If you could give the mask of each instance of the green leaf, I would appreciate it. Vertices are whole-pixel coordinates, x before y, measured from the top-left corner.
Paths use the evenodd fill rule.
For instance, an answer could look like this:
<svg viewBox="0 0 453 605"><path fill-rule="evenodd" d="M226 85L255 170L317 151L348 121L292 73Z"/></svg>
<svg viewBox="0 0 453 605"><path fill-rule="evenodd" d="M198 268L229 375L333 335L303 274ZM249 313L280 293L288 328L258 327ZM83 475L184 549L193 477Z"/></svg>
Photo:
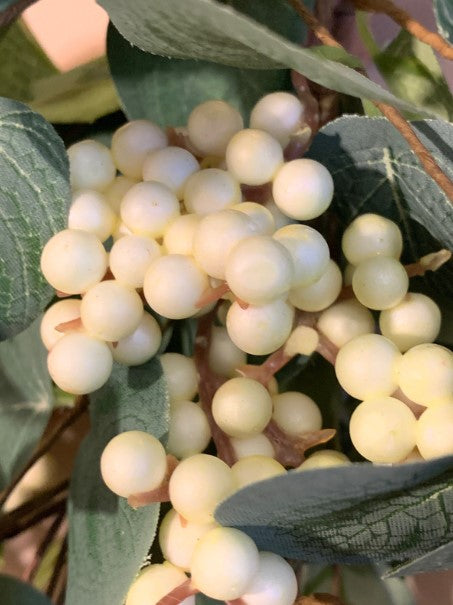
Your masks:
<svg viewBox="0 0 453 605"><path fill-rule="evenodd" d="M404 261L411 262L428 253L443 247L453 250L453 206L445 194L426 173L404 139L388 121L383 118L346 116L332 122L319 131L307 155L327 166L333 177L335 186L334 205L336 211L346 226L358 214L373 212L384 215L398 223L402 230L405 242ZM431 152L441 169L453 179L453 166L451 162L451 148L453 144L453 124L437 120L426 120L412 123L414 128L421 140ZM447 295L453 293L453 263L450 262L438 271L426 273L424 283Z"/></svg>
<svg viewBox="0 0 453 605"><path fill-rule="evenodd" d="M117 497L105 486L100 475L99 462L103 449L112 437L121 432L129 430L141 430L163 439L168 429L168 396L160 362L154 359L146 364L133 368L116 365L108 383L90 397L92 430L82 445L77 458L71 481L69 504L69 569L66 605L80 605L85 602L94 605L122 605L125 595L152 543L155 534L159 511L158 504L135 510L128 505L126 499Z"/></svg>
<svg viewBox="0 0 453 605"><path fill-rule="evenodd" d="M0 575L0 587L1 601L2 605L51 605L51 602L47 596L38 591L30 585L23 582L13 577L5 575Z"/></svg>
<svg viewBox="0 0 453 605"><path fill-rule="evenodd" d="M0 63L0 96L10 97L20 101L27 102L32 98L31 87L32 82L36 79L43 78L59 72L48 58L23 22L17 21L8 28L0 31L0 55L3 59Z"/></svg>
<svg viewBox="0 0 453 605"><path fill-rule="evenodd" d="M437 22L438 29L439 33L451 43L453 43L453 6L450 0L434 0L434 10Z"/></svg>
<svg viewBox="0 0 453 605"><path fill-rule="evenodd" d="M451 540L453 536L453 471L445 472L453 464L453 456L422 463L408 464L391 467L359 463L349 466L300 472L295 471L247 487L237 492L217 508L216 518L222 525L236 527L244 531L253 538L260 550L271 550L285 557L316 562L366 563L372 561L399 561L421 555Z"/></svg>
<svg viewBox="0 0 453 605"><path fill-rule="evenodd" d="M68 160L63 143L49 123L21 103L0 97L0 292L0 340L11 337L26 328L39 314L51 299L53 292L40 272L40 255L43 247L53 234L65 228L70 197Z"/></svg>
<svg viewBox="0 0 453 605"><path fill-rule="evenodd" d="M431 47L415 38L410 33L403 29L387 48L374 56L374 61L389 87L394 94L416 105L431 109L434 113L447 120L453 119L453 98L436 57Z"/></svg>
<svg viewBox="0 0 453 605"><path fill-rule="evenodd" d="M40 317L29 328L12 339L0 344L0 491L24 467L42 435L50 416L54 401L52 385L47 369L47 353L40 339Z"/></svg>
<svg viewBox="0 0 453 605"><path fill-rule="evenodd" d="M420 111L410 104L396 97L354 70L337 62L321 57L318 50L303 48L272 30L276 23L266 19L267 28L244 14L213 0L186 0L182 3L178 0L137 0L131 4L128 0L97 0L107 11L115 26L126 39L143 50L168 57L202 59L233 66L263 69L293 68L314 81L327 87L350 95L375 99L390 103L403 110ZM260 15L269 2L262 0L255 0L249 6L248 14ZM278 14L284 1L272 2L272 14ZM294 12L293 19L299 19Z"/></svg>
<svg viewBox="0 0 453 605"><path fill-rule="evenodd" d="M113 112L119 108L119 100L110 73L106 57L101 57L67 72L42 78L33 82L31 88L32 97L30 103L31 107L53 123L92 122L98 118Z"/></svg>
<svg viewBox="0 0 453 605"><path fill-rule="evenodd" d="M129 119L147 118L164 127L170 125L180 126L186 124L189 114L197 104L212 98L223 99L234 105L247 120L251 110L260 97L272 91L289 89L290 83L289 70L258 70L244 69L197 60L171 59L144 52L130 44L112 25L108 32L107 44L110 69L125 112Z"/></svg>
<svg viewBox="0 0 453 605"><path fill-rule="evenodd" d="M427 554L412 560L401 565L393 568L390 572L386 573L384 577L391 578L401 576L410 575L422 572L434 572L449 569L453 567L453 541L452 541L429 552Z"/></svg>

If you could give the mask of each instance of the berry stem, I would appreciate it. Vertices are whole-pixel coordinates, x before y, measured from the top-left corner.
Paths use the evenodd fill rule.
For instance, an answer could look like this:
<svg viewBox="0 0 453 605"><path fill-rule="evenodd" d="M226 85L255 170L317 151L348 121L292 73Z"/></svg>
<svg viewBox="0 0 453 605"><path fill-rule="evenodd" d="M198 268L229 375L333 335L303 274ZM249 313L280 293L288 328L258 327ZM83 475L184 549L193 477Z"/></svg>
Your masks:
<svg viewBox="0 0 453 605"><path fill-rule="evenodd" d="M440 168L426 146L422 143L409 123L398 110L388 104L372 100L373 103L395 127L406 140L409 146L415 153L426 172L437 184L444 192L449 200L453 203L453 183ZM318 39L325 45L340 48L344 48L319 21L304 5L301 0L287 0L302 18L307 25L311 28Z"/></svg>
<svg viewBox="0 0 453 605"><path fill-rule="evenodd" d="M216 447L218 457L222 459L225 463L231 466L236 462L236 457L229 438L220 428L215 421L212 412L212 401L217 389L227 380L212 371L209 365L209 351L211 340L211 330L216 311L214 309L199 320L194 349L194 359L199 376L199 393L201 406L207 417L211 431L212 437Z"/></svg>
<svg viewBox="0 0 453 605"><path fill-rule="evenodd" d="M198 308L202 308L207 305L213 302L217 301L224 295L230 291L229 285L225 282L214 288L210 288L205 291L197 302L195 306Z"/></svg>
<svg viewBox="0 0 453 605"><path fill-rule="evenodd" d="M440 250L429 254L422 257L416 262L405 265L404 266L409 278L419 276L424 276L427 271L436 271L451 259L452 253L444 248ZM337 300L343 300L351 298L355 295L354 294L352 286L348 285L343 287Z"/></svg>
<svg viewBox="0 0 453 605"><path fill-rule="evenodd" d="M272 419L265 429L264 432L274 446L276 453L276 458L283 466L292 467L298 467L305 459L305 451L319 444L325 443L333 438L336 433L336 429L324 429L317 431L308 432L304 434L292 437L283 431Z"/></svg>
<svg viewBox="0 0 453 605"><path fill-rule="evenodd" d="M352 0L357 9L375 13L382 13L388 16L399 25L410 33L422 42L428 45L448 60L453 60L453 46L446 41L439 33L430 31L405 11L396 5L390 0Z"/></svg>
<svg viewBox="0 0 453 605"><path fill-rule="evenodd" d="M198 589L194 588L191 584L191 580L189 578L184 582L176 587L168 594L158 601L156 605L176 605L183 602L187 598L200 592Z"/></svg>
<svg viewBox="0 0 453 605"><path fill-rule="evenodd" d="M83 327L82 322L80 317L58 324L55 328L55 330L62 333L83 329Z"/></svg>
<svg viewBox="0 0 453 605"><path fill-rule="evenodd" d="M179 462L173 455L167 455L167 472L160 486L153 490L146 492L134 494L128 497L128 504L135 509L157 502L166 502L170 501L169 488L169 482L172 474Z"/></svg>

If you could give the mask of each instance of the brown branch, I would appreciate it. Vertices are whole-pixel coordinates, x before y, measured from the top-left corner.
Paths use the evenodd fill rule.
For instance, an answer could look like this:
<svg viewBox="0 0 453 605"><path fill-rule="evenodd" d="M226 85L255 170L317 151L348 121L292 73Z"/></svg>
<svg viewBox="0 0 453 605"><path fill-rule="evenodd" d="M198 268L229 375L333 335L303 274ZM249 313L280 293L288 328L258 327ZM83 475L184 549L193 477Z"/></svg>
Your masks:
<svg viewBox="0 0 453 605"><path fill-rule="evenodd" d="M23 573L22 576L23 582L32 583L42 563L43 559L63 522L66 512L63 508L56 516L38 547L32 560Z"/></svg>
<svg viewBox="0 0 453 605"><path fill-rule="evenodd" d="M88 408L89 402L87 395L83 395L78 398L74 407L70 409L60 423L42 442L22 471L16 476L5 490L1 493L0 500L0 506L3 506L9 496L13 491L21 480L32 466L48 451L65 431L81 416L85 413Z"/></svg>
<svg viewBox="0 0 453 605"><path fill-rule="evenodd" d="M276 460L286 467L298 467L305 459L305 451L311 448L329 441L336 435L336 429L323 429L316 431L311 431L295 436L288 434L280 428L274 420L271 420L263 432L271 442L274 447Z"/></svg>
<svg viewBox="0 0 453 605"><path fill-rule="evenodd" d="M343 48L341 44L333 38L327 28L322 25L315 15L306 8L300 0L288 0L288 1L297 13L301 16L304 21L310 28L318 39L325 45L339 48Z"/></svg>
<svg viewBox="0 0 453 605"><path fill-rule="evenodd" d="M194 359L199 377L199 393L201 406L207 417L211 432L212 437L216 447L218 457L220 458L230 466L236 462L236 457L230 439L220 428L215 421L212 412L212 400L217 390L226 380L226 379L213 372L209 365L209 351L211 340L211 330L216 311L216 309L199 319L197 334L195 339L194 354Z"/></svg>
<svg viewBox="0 0 453 605"><path fill-rule="evenodd" d="M54 514L66 509L66 503L67 499L65 494L65 496L46 504L31 514L16 521L14 525L5 525L0 532L0 541L12 538L25 531Z"/></svg>
<svg viewBox="0 0 453 605"><path fill-rule="evenodd" d="M453 183L442 171L437 164L429 151L419 139L409 123L404 118L399 111L390 105L372 100L373 104L377 107L402 135L419 159L425 170L444 192L453 204ZM311 12L306 9L301 0L288 0L304 21L313 31L317 38L325 45L339 48L343 48L338 42L318 20Z"/></svg>
<svg viewBox="0 0 453 605"><path fill-rule="evenodd" d="M53 572L51 577L47 586L46 593L50 598L52 598L58 586L61 574L64 573L64 569L66 565L67 557L67 533L63 540L60 548L58 554Z"/></svg>
<svg viewBox="0 0 453 605"><path fill-rule="evenodd" d="M65 479L47 490L40 492L19 506L9 511L0 517L0 529L7 523L11 524L16 520L29 514L34 512L35 510L43 505L48 504L50 500L62 492L67 490L69 485L69 480Z"/></svg>
<svg viewBox="0 0 453 605"><path fill-rule="evenodd" d="M387 104L376 101L372 102L394 126L406 140L411 148L419 159L425 170L438 185L446 194L450 201L453 202L453 183L439 167L430 152L420 140L408 122L397 109Z"/></svg>
<svg viewBox="0 0 453 605"><path fill-rule="evenodd" d="M413 18L409 13L397 6L390 0L352 0L357 9L377 13L382 13L388 16L399 25L410 33L422 42L428 45L448 60L453 60L453 46L446 41L439 33L430 31L422 24Z"/></svg>
<svg viewBox="0 0 453 605"><path fill-rule="evenodd" d="M0 29L8 26L12 24L21 14L25 10L30 6L38 0L19 0L4 10L0 12Z"/></svg>

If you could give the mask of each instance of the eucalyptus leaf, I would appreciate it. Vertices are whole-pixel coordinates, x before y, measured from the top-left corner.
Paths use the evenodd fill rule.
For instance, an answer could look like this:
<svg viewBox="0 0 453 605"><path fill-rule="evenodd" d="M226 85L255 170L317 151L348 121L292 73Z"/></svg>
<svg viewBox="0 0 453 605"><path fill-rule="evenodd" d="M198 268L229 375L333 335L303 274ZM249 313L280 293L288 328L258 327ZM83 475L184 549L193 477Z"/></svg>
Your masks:
<svg viewBox="0 0 453 605"><path fill-rule="evenodd" d="M116 111L119 107L119 100L110 73L106 57L101 57L64 73L51 75L35 80L32 84L30 106L50 121L54 123L90 123L103 116Z"/></svg>
<svg viewBox="0 0 453 605"><path fill-rule="evenodd" d="M396 97L356 71L338 62L321 56L318 50L303 48L273 30L276 22L266 19L266 26L229 6L224 5L214 0L186 0L182 3L178 0L137 0L131 4L128 0L97 0L107 11L113 23L123 36L142 50L167 57L207 60L222 64L259 69L292 68L303 74L313 81L332 89L354 96L371 98L389 103L403 110L419 112L423 110ZM265 0L255 0L249 6L248 13L262 16L263 10L271 4ZM283 4L282 0L272 3L272 14L278 13ZM300 18L294 13L294 19Z"/></svg>
<svg viewBox="0 0 453 605"><path fill-rule="evenodd" d="M223 525L239 528L253 538L260 550L271 550L285 557L314 562L355 564L376 561L398 561L419 556L450 541L453 536L453 470L453 456L420 463L405 464L392 467L359 463L342 467L293 472L251 485L235 493L216 509L216 520Z"/></svg>
<svg viewBox="0 0 453 605"><path fill-rule="evenodd" d="M374 55L374 60L391 91L396 95L414 104L427 108L431 108L432 112L447 120L453 119L453 98L434 52L430 46L418 40L403 28L399 34L386 49Z"/></svg>
<svg viewBox="0 0 453 605"><path fill-rule="evenodd" d="M107 384L90 396L92 430L80 448L71 480L69 503L69 566L66 605L79 605L86 602L95 605L122 605L125 596L153 541L159 514L159 505L155 504L136 510L132 509L124 498L117 497L105 486L100 475L99 462L103 449L116 434L129 430L141 430L152 434L159 438L165 438L168 428L169 400L160 362L154 359L144 365L130 368L116 365Z"/></svg>
<svg viewBox="0 0 453 605"><path fill-rule="evenodd" d="M0 343L0 491L24 467L41 437L50 417L54 401L52 384L47 369L47 353L40 339L40 317L29 328L10 340Z"/></svg>
<svg viewBox="0 0 453 605"><path fill-rule="evenodd" d="M0 63L0 95L26 102L30 100L32 96L31 89L32 81L58 73L58 71L48 58L31 33L22 21L16 21L11 26L0 31L0 55L2 59Z"/></svg>
<svg viewBox="0 0 453 605"><path fill-rule="evenodd" d="M63 143L49 123L43 118L21 103L0 97L0 292L0 340L12 337L27 327L39 314L52 298L53 290L46 282L40 271L40 257L43 246L57 232L65 228L70 198L68 161Z"/></svg>
<svg viewBox="0 0 453 605"><path fill-rule="evenodd" d="M395 567L389 572L385 574L385 577L390 578L401 576L410 575L425 572L434 572L449 569L453 567L453 541L450 542L435 549L422 556Z"/></svg>
<svg viewBox="0 0 453 605"><path fill-rule="evenodd" d="M451 43L453 43L453 5L451 0L434 0L434 10L437 22L439 33Z"/></svg>
<svg viewBox="0 0 453 605"><path fill-rule="evenodd" d="M1 601L2 605L52 605L48 597L34 588L34 587L13 577L1 574L0 577L0 587Z"/></svg>
<svg viewBox="0 0 453 605"><path fill-rule="evenodd" d="M335 187L333 206L345 226L358 214L373 212L386 216L396 222L402 230L404 239L404 261L411 262L442 247L453 250L453 205L446 195L426 173L402 137L385 118L373 118L354 116L347 116L338 119L323 127L316 136L307 156L323 163L332 174ZM439 120L425 120L412 123L416 133L429 150L440 167L452 179L453 170L451 150L453 143L453 124ZM447 295L453 293L453 263L451 262L434 273L428 272L423 280L426 284Z"/></svg>
<svg viewBox="0 0 453 605"><path fill-rule="evenodd" d="M170 125L178 126L185 125L192 110L196 105L209 99L222 99L230 103L240 111L246 120L251 110L260 97L270 92L289 89L291 85L288 70L262 70L242 69L200 60L171 59L151 54L132 46L114 27L110 25L107 40L108 56L111 73L125 112L129 119L147 118L164 127Z"/></svg>

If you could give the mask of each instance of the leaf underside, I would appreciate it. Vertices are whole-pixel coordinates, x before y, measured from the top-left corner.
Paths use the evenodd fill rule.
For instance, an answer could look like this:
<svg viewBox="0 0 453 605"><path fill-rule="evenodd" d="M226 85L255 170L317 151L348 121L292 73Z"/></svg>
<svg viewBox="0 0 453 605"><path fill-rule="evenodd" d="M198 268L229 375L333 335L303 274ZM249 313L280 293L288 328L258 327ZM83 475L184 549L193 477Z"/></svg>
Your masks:
<svg viewBox="0 0 453 605"><path fill-rule="evenodd" d="M451 0L434 0L434 10L437 22L439 33L451 43L453 43L453 5Z"/></svg>
<svg viewBox="0 0 453 605"><path fill-rule="evenodd" d="M415 558L449 542L453 536L453 473L451 469L453 456L427 462L388 467L359 463L351 466L292 473L255 484L239 491L219 506L215 517L221 524L240 528L253 538L261 550L272 550L285 557L314 562L351 563L369 563L375 561L401 561Z"/></svg>
<svg viewBox="0 0 453 605"><path fill-rule="evenodd" d="M0 341L11 337L23 330L36 318L52 298L53 290L46 282L40 271L40 257L43 246L56 232L65 228L70 200L69 179L69 167L63 143L51 126L38 114L33 112L23 104L9 99L0 98L0 293Z"/></svg>
<svg viewBox="0 0 453 605"><path fill-rule="evenodd" d="M317 134L307 155L325 165L332 175L335 184L334 207L345 227L357 214L372 212L383 215L395 221L402 230L404 241L404 262L412 262L442 246L453 251L453 206L446 195L426 173L416 157L402 137L386 119L354 116L344 116L330 123ZM453 124L439 120L425 120L412 123L421 140L431 152L442 170L453 180L453 166L451 160L451 149L453 145ZM453 291L453 265L451 261L437 272L425 274L425 282L441 294L451 295Z"/></svg>
<svg viewBox="0 0 453 605"><path fill-rule="evenodd" d="M99 462L103 449L116 434L129 430L141 430L152 434L159 438L165 438L168 428L168 395L160 363L154 359L146 364L133 368L116 365L107 384L90 396L92 429L79 451L71 481L69 504L69 566L66 605L79 605L84 602L93 605L122 605L127 591L149 550L155 534L159 513L159 504L135 510L128 505L126 499L117 497L105 486L100 475Z"/></svg>
<svg viewBox="0 0 453 605"><path fill-rule="evenodd" d="M317 50L301 47L299 41L289 38L287 27L277 28L278 18L263 19L265 26L239 11L246 6L249 14L259 15L270 11L271 16L290 10L282 0L274 2L268 11L269 4L263 0L254 0L250 2L231 2L226 5L214 0L185 0L184 4L177 0L136 0L133 4L126 0L97 0L107 11L114 25L126 39L142 50L167 57L206 60L228 65L258 69L292 68L319 84L349 95L374 99L389 103L404 111L423 112L423 109L399 99L356 71L334 60L328 59ZM293 12L292 20L299 24L300 18Z"/></svg>
<svg viewBox="0 0 453 605"><path fill-rule="evenodd" d="M53 407L53 391L46 363L47 353L41 341L39 332L40 317L29 328L14 338L0 344L0 490L15 476L26 463L45 429Z"/></svg>

